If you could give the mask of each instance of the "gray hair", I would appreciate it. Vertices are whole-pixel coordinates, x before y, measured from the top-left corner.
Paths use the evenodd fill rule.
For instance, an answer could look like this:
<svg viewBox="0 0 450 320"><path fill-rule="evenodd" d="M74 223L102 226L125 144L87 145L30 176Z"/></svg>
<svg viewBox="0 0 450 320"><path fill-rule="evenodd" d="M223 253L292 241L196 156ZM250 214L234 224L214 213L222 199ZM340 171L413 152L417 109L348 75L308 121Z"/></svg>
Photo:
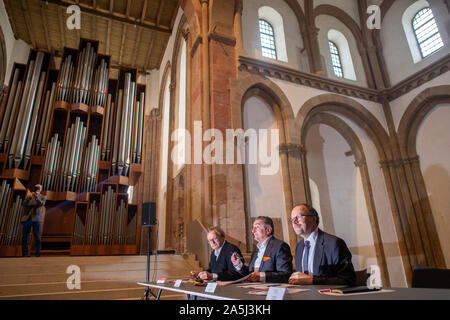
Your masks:
<svg viewBox="0 0 450 320"><path fill-rule="evenodd" d="M254 220L263 220L264 222L264 227L266 230L269 226L272 230L272 231L270 235L273 235L274 233L274 225L273 221L270 217L264 216L259 216Z"/></svg>

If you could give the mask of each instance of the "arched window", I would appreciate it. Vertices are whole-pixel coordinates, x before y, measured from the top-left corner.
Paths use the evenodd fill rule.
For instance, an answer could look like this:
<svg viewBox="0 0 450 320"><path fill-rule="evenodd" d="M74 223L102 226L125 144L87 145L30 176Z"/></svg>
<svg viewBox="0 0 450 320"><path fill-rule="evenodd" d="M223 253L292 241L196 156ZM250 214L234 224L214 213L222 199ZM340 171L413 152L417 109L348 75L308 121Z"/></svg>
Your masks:
<svg viewBox="0 0 450 320"><path fill-rule="evenodd" d="M421 56L424 58L438 50L443 46L443 42L436 24L432 10L428 7L426 7L417 12L412 21L412 25L415 36L420 49Z"/></svg>
<svg viewBox="0 0 450 320"><path fill-rule="evenodd" d="M267 20L260 19L259 22L260 39L261 43L262 55L264 57L273 59L277 60L277 54L276 50L274 30L271 24L266 21Z"/></svg>
<svg viewBox="0 0 450 320"><path fill-rule="evenodd" d="M343 71L340 54L338 48L334 42L330 41L329 40L329 45L331 58L333 69L335 76L339 78L343 78Z"/></svg>

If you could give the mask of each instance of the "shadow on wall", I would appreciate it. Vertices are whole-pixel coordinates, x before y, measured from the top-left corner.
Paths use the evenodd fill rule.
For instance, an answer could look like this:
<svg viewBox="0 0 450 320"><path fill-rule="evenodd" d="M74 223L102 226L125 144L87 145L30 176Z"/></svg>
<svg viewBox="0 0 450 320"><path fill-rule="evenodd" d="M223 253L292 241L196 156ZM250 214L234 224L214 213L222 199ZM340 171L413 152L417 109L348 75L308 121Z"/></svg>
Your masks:
<svg viewBox="0 0 450 320"><path fill-rule="evenodd" d="M438 233L438 235L446 262L447 268L450 264L450 233L447 232L450 230L450 198L449 194L450 186L450 176L448 170L441 165L438 164L429 166L424 172L424 178L433 215L434 220Z"/></svg>

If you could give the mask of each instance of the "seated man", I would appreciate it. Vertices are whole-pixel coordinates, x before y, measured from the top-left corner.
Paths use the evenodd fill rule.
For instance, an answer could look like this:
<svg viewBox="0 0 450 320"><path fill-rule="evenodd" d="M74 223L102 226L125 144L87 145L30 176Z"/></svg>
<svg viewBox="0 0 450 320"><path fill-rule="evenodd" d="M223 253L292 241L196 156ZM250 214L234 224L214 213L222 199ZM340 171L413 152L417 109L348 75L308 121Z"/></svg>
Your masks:
<svg viewBox="0 0 450 320"><path fill-rule="evenodd" d="M268 217L261 216L256 218L253 224L252 232L257 243L257 250L253 253L249 267L246 266L235 253L231 258L233 264L240 273L242 277L250 273L251 274L247 281L258 282L258 281L267 282L287 282L292 271L292 255L288 244L273 237L274 227L272 219Z"/></svg>
<svg viewBox="0 0 450 320"><path fill-rule="evenodd" d="M211 227L208 229L207 238L208 242L212 249L210 260L209 267L206 271L190 271L192 278L199 278L203 280L212 280L229 281L239 279L241 276L235 269L231 262L231 256L235 253L240 256L242 256L239 248L225 240L225 235L222 229L218 227Z"/></svg>
<svg viewBox="0 0 450 320"><path fill-rule="evenodd" d="M297 244L295 258L296 272L292 274L289 280L289 284L313 284L318 285L322 284L333 285L353 285L355 281L356 277L352 261L352 256L344 241L337 237L324 232L318 228L319 218L317 211L312 207L306 204L295 206L291 213L291 220L295 233L304 239Z"/></svg>

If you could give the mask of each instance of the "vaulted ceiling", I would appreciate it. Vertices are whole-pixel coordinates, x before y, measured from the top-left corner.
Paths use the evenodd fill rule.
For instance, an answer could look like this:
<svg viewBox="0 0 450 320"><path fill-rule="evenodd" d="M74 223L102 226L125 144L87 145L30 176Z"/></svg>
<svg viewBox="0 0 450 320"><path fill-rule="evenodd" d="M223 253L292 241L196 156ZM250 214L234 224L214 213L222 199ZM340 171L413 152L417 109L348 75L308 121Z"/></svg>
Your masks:
<svg viewBox="0 0 450 320"><path fill-rule="evenodd" d="M54 0L4 0L5 5L15 37L23 40L36 49L50 51L56 56L61 56L65 47L78 49L80 38L99 41L99 54L110 55L112 66L119 65L134 67L141 71L158 68L161 61L173 28L175 18L179 7L177 0ZM81 29L69 30L65 22L73 13L67 13L67 8L71 5L78 5L81 10Z"/></svg>

